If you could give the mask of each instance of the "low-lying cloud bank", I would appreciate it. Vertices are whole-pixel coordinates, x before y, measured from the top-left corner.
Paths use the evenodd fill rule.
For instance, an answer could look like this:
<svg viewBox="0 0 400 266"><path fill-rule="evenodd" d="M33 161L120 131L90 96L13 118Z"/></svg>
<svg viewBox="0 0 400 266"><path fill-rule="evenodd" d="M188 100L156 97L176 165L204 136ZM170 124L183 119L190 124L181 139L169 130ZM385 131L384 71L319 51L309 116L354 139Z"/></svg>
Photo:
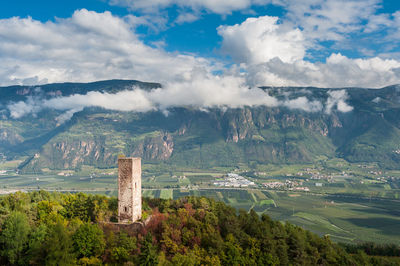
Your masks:
<svg viewBox="0 0 400 266"><path fill-rule="evenodd" d="M236 76L218 76L204 73L203 75L195 74L189 81L184 81L167 83L164 87L146 91L139 88L121 91L113 94L104 92L92 91L84 95L80 94L44 99L37 96L29 96L26 101L13 102L7 105L11 117L17 119L29 114L36 114L45 109L53 109L66 111L56 119L61 123L71 118L74 113L82 110L86 107L99 107L110 110L123 111L145 112L153 110L159 110L165 112L172 107L189 106L203 110L210 108L239 108L245 106L260 106L277 107L282 106L294 110L302 110L308 112L319 112L324 110L328 114L335 108L340 112L350 112L353 108L346 103L347 95L345 90L328 91L329 96L325 103L318 100L310 100L305 96L289 99L288 95L283 100L270 96L267 91L257 88L248 88L244 78Z"/></svg>

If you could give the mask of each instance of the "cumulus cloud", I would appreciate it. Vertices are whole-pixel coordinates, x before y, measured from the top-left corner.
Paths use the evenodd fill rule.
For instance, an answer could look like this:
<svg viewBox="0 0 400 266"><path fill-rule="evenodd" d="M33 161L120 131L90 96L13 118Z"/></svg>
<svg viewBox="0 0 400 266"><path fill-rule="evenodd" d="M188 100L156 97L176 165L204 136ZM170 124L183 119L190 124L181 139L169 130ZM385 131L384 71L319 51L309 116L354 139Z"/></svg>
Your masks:
<svg viewBox="0 0 400 266"><path fill-rule="evenodd" d="M145 45L134 32L135 25L145 23L130 15L122 18L114 16L109 12L99 13L83 9L75 11L71 18L63 19L58 19L54 22L50 21L43 23L30 18L13 18L0 20L0 83L4 85L13 84L58 82L73 81L92 81L101 79L122 78L127 78L162 82L176 78L181 79L195 67L211 67L212 63L208 60L190 55L168 53L162 50Z"/></svg>
<svg viewBox="0 0 400 266"><path fill-rule="evenodd" d="M230 54L235 61L239 63L245 62L250 64L265 62L277 57L284 62L291 63L303 58L305 54L305 43L302 33L299 29L286 28L282 25L278 25L278 17L263 16L256 18L248 18L243 23L230 26L220 26L217 33L222 36L223 40L222 45L222 49L225 53Z"/></svg>
<svg viewBox="0 0 400 266"><path fill-rule="evenodd" d="M321 51L333 48L337 50L344 49L350 51L359 50L361 55L376 56L380 54L386 54L394 55L393 50L400 47L393 43L400 35L399 25L400 11L390 14L380 12L383 5L382 0L304 0L300 1L286 0L236 0L226 1L204 0L192 0L188 1L182 0L108 0L111 4L123 6L147 16L158 18L160 13L164 13L171 8L176 8L178 15L175 19L176 23L191 22L200 18L206 13L213 13L223 15L228 15L235 11L241 11L248 14L252 13L256 14L253 7L270 5L278 6L284 10L281 23L287 27L298 28L302 29L302 34L311 46L307 53L311 57L321 58L317 54L321 54ZM372 51L367 49L372 42L382 47ZM320 43L324 41L330 42Z"/></svg>
<svg viewBox="0 0 400 266"><path fill-rule="evenodd" d="M282 23L275 17L264 16L256 18L249 18L242 23L231 26L222 26L217 29L222 38L222 50L233 58L237 64L228 69L218 61L180 53L170 53L163 50L162 45L154 44L155 48L144 43L135 32L135 27L146 23L147 19L130 15L121 18L114 16L109 12L99 13L83 9L75 12L71 18L58 19L54 21L42 22L29 18L0 19L0 84L34 84L73 81L85 82L97 80L118 78L160 82L165 86L165 90L158 90L149 94L125 95L142 101L135 103L119 103L117 110L123 105L129 110L151 110L145 108L161 108L179 105L193 105L201 107L222 106L265 105L270 106L286 104L270 98L256 88L262 86L379 87L400 82L400 61L377 57L366 59L351 59L338 53L330 55L325 62L312 63L304 59L311 44L307 40L306 30L286 23ZM60 110L80 110L87 106L98 106L114 110L107 102L114 96L99 94L77 95L67 99L35 104L33 99L9 107L12 117L20 117L22 113L35 113L38 106L50 107L53 105ZM318 103L313 103L304 98L291 103L286 106L311 111L322 109ZM67 119L71 113L63 115L60 120ZM225 74L215 75L215 69ZM225 5L220 1L218 5Z"/></svg>
<svg viewBox="0 0 400 266"><path fill-rule="evenodd" d="M286 63L277 58L261 64L251 65L247 67L248 75L247 77L249 85L256 86L261 84L265 85L286 86L303 86L330 87L338 88L343 87L353 87L376 88L396 84L400 82L400 62L392 59L384 59L377 57L366 59L351 59L339 54L333 54L323 63L319 62L313 63L302 60L292 63Z"/></svg>
<svg viewBox="0 0 400 266"><path fill-rule="evenodd" d="M222 46L223 51L235 59L237 63L242 63L242 67L247 71L247 81L250 86L259 86L263 85L274 86L307 86L330 87L369 87L376 88L394 84L400 82L400 61L376 57L365 59L352 59L337 53L333 53L323 62L310 62L304 59L307 47L311 45L303 38L303 31L297 28L289 28L282 24L277 24L277 18L264 16L256 18L249 18L240 25L218 27L218 33L223 37Z"/></svg>

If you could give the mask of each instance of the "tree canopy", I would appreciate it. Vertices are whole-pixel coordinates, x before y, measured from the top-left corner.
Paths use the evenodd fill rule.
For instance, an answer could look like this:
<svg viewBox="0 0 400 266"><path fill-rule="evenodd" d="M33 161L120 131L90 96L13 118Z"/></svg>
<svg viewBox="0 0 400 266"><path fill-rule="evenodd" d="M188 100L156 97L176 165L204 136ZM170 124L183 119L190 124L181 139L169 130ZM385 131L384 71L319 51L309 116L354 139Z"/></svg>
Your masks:
<svg viewBox="0 0 400 266"><path fill-rule="evenodd" d="M274 221L264 214L260 216L254 211L237 210L223 203L202 197L188 197L175 200L143 199L143 217L151 217L139 231L117 230L108 227L110 221L115 221L117 213L116 199L100 195L51 193L42 191L27 193L17 193L0 197L0 265L120 265L124 264L133 265L369 265L400 265L400 247L393 245L380 245L372 243L366 243L355 245L339 245L331 241L328 236L322 237L287 222Z"/></svg>

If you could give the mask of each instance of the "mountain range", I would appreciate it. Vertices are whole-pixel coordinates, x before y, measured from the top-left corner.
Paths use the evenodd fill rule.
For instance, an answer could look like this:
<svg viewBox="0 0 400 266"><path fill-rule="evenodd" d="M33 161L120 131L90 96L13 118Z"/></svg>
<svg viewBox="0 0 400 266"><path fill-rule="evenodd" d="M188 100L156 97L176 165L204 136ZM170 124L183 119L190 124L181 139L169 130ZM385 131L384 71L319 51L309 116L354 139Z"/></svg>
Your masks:
<svg viewBox="0 0 400 266"><path fill-rule="evenodd" d="M342 158L351 162L377 162L381 167L396 168L400 166L400 85L394 85L379 89L353 88L277 87L257 87L281 104L270 105L216 106L201 107L185 104L147 110L125 110L121 101L120 108L104 106L100 104L77 104L89 97L96 103L95 94L106 98L127 91L140 90L146 92L163 89L161 84L127 80L108 80L90 83L64 83L35 86L20 86L0 87L0 153L9 159L27 158L19 167L21 171L38 173L46 169L78 169L84 165L90 165L101 168L114 167L119 154L142 157L145 162L163 162L171 165L205 168L220 166L234 166L238 164L273 164L310 163L321 158ZM70 110L59 104L67 98L74 101Z"/></svg>

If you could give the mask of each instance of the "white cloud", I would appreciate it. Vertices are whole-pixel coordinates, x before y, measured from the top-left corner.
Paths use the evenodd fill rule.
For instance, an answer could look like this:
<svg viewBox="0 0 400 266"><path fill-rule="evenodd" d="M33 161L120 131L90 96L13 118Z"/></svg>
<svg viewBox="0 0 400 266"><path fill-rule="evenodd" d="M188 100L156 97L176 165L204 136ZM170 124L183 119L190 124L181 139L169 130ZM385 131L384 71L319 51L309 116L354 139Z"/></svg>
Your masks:
<svg viewBox="0 0 400 266"><path fill-rule="evenodd" d="M111 110L145 112L156 108L152 104L147 98L147 92L139 89L129 90L123 91L113 94L95 91L89 92L86 94L76 94L69 96L52 98L50 99L45 99L37 97L28 97L27 101L12 102L6 106L10 112L10 116L13 118L19 118L31 113L35 114L47 108L52 109L66 111L66 113L58 117L57 120L65 121L72 117L73 113L80 111L86 107L100 107Z"/></svg>
<svg viewBox="0 0 400 266"><path fill-rule="evenodd" d="M248 18L243 23L230 26L220 26L217 33L222 36L223 40L222 45L223 52L230 54L235 61L239 63L258 63L265 62L277 57L284 62L294 62L304 57L305 53L305 43L302 33L299 29L286 28L278 23L278 17L263 16L256 18Z"/></svg>
<svg viewBox="0 0 400 266"><path fill-rule="evenodd" d="M285 106L290 109L296 109L303 110L307 112L318 112L322 110L323 106L321 102L317 100L311 101L306 97L303 96L298 98L284 101L282 103L283 106Z"/></svg>
<svg viewBox="0 0 400 266"><path fill-rule="evenodd" d="M277 18L265 16L261 17L248 19L241 24L219 27L218 32L223 37L222 50L236 60L247 72L247 83L251 86L306 86L329 87L370 87L375 88L400 83L400 62L393 59L383 59L379 57L364 59L351 59L338 53L334 53L327 57L325 62L318 62L312 63L304 59L306 49L310 45L303 37L303 32L296 28L291 28L282 24L277 24Z"/></svg>
<svg viewBox="0 0 400 266"><path fill-rule="evenodd" d="M192 22L198 19L199 19L199 15L196 15L192 13L181 13L177 18L175 21L178 24L182 24L188 22Z"/></svg>
<svg viewBox="0 0 400 266"><path fill-rule="evenodd" d="M25 115L30 113L35 114L40 111L42 110L42 106L39 104L37 104L38 99L36 99L32 97L28 97L26 101L21 101L14 103L9 104L7 107L9 109L11 117L15 118L19 118L25 116Z"/></svg>
<svg viewBox="0 0 400 266"><path fill-rule="evenodd" d="M154 48L143 43L134 31L136 26L146 23L146 19L132 16L120 17L113 16L110 12L98 13L83 9L75 12L72 17L43 23L30 18L13 18L0 20L0 84L31 84L72 81L84 82L105 79L113 79L117 78L159 82L176 90L175 95L168 89L168 96L181 100L181 104L191 103L198 98L194 104L199 106L230 105L249 105L272 104L261 101L270 101L254 89L248 92L246 87L269 86L304 86L337 87L357 86L362 87L380 87L400 82L400 61L376 57L368 59L351 59L339 54L333 54L327 58L325 63L313 63L303 60L309 44L304 35L304 31L284 23L279 23L278 18L266 16L248 19L241 24L219 27L218 32L223 38L223 50L241 64L225 69L220 62L191 55L164 52L161 45L154 44ZM163 106L162 100L145 98L152 104ZM224 75L212 75L214 70L226 70ZM175 100L165 106L178 104ZM308 107L303 109L314 110L318 107ZM21 106L22 111L30 106ZM16 118L19 110L14 110ZM190 95L190 97L181 97L181 95ZM159 91L159 96L166 93ZM151 97L158 97L155 92ZM163 101L170 101L165 96ZM186 89L191 86L196 89ZM213 95L212 99L206 96Z"/></svg>
<svg viewBox="0 0 400 266"><path fill-rule="evenodd" d="M173 54L145 45L134 32L135 23L142 23L132 16L121 18L113 16L110 12L98 13L83 9L75 12L71 18L63 19L58 19L54 22L43 23L30 18L13 18L0 20L0 81L2 85L21 83L37 83L75 81L92 81L101 79L122 78L128 78L162 82L176 78L180 79L195 67L210 67L210 61L189 55Z"/></svg>
<svg viewBox="0 0 400 266"><path fill-rule="evenodd" d="M376 104L380 103L382 99L379 97L377 97L373 99L372 102L376 103Z"/></svg>
<svg viewBox="0 0 400 266"><path fill-rule="evenodd" d="M364 29L363 28L364 33L369 33L373 32L393 26L392 25L392 21L389 14L379 14L375 15L371 15L369 18L368 24L366 25Z"/></svg>
<svg viewBox="0 0 400 266"><path fill-rule="evenodd" d="M383 16L376 16L375 13L381 6L382 0L304 0L300 1L286 0L232 0L228 1L214 0L109 0L110 4L127 7L132 10L141 12L144 14L153 14L155 18L159 16L160 12L175 6L180 13L176 21L180 23L187 22L191 22L199 18L199 13L206 12L224 15L230 14L234 11L251 12L254 6L264 6L271 4L282 7L285 11L285 20L284 24L302 28L304 32L304 36L309 40L332 40L337 41L345 39L346 34L362 30L365 21L374 20L378 23L382 22ZM373 29L375 23L371 23L370 29Z"/></svg>
<svg viewBox="0 0 400 266"><path fill-rule="evenodd" d="M400 37L399 11L392 14L378 13L383 5L382 0L304 0L300 1L288 0L233 0L229 1L203 0L108 0L113 4L127 7L142 14L156 18L161 17L170 8L174 8L178 13L175 23L191 22L202 17L206 13L213 13L226 16L234 11L250 14L255 12L253 7L270 5L280 6L284 11L282 17L282 24L289 28L301 28L304 39L308 41L308 56L312 59L317 54L332 48L339 50L344 49L349 50L358 50L365 55L374 56L384 53L388 54L394 47L399 48L399 46L392 43ZM367 47L372 43L381 45L380 51L371 52ZM329 41L322 45L321 41Z"/></svg>
<svg viewBox="0 0 400 266"><path fill-rule="evenodd" d="M277 86L303 86L330 87L336 88L345 87L379 88L390 85L400 83L400 62L395 60L386 59L382 59L378 57L367 59L351 59L339 54L333 54L327 58L325 63L312 63L305 61L298 61L291 64L283 62L277 58L261 64L248 66L248 84L252 86L266 85Z"/></svg>
<svg viewBox="0 0 400 266"><path fill-rule="evenodd" d="M78 108L74 109L71 109L67 111L55 118L58 124L62 124L71 119L75 113L82 111L84 109Z"/></svg>
<svg viewBox="0 0 400 266"><path fill-rule="evenodd" d="M400 37L400 11L396 11L396 12L392 14L391 19L392 17L392 22L390 25L389 32L386 38L390 40L396 41L397 45L399 45L398 42L398 41Z"/></svg>
<svg viewBox="0 0 400 266"><path fill-rule="evenodd" d="M369 17L368 22L364 29L364 33L379 32L383 32L387 31L386 37L385 35L384 37L385 39L390 40L395 40L399 38L400 36L400 11L397 11L391 14L386 13L376 14ZM383 40L378 40L381 41Z"/></svg>
<svg viewBox="0 0 400 266"><path fill-rule="evenodd" d="M14 103L10 103L7 107L10 112L12 118L19 118L29 114L35 114L45 109L53 109L67 111L55 119L61 123L71 118L74 113L80 111L86 107L99 107L111 110L125 111L146 112L152 110L159 110L168 115L168 108L184 106L190 106L202 111L207 111L208 108L239 108L245 106L263 106L274 107L283 106L295 110L302 110L308 112L317 112L323 110L323 104L317 100L310 101L307 97L303 96L292 99L279 100L271 96L265 91L258 88L250 88L246 85L244 77L236 75L223 75L219 76L213 75L208 72L200 70L193 71L186 81L167 83L164 88L160 88L149 91L145 91L138 88L123 91L113 94L94 91L84 95L76 94L69 96L57 97L50 99L35 98L29 97L27 101L22 101ZM347 98L347 94L338 94L334 91L329 98L326 109L330 111L336 105L338 110L345 113L353 109L344 102Z"/></svg>
<svg viewBox="0 0 400 266"><path fill-rule="evenodd" d="M141 112L145 112L150 110L154 108L151 102L146 98L147 94L145 91L138 89L130 91L122 91L115 94L106 93L102 93L97 91L89 92L86 95L76 94L69 96L56 98L45 100L40 104L45 108L52 108L60 110L76 109L80 109L84 107L102 107L110 110L129 111L133 110Z"/></svg>
<svg viewBox="0 0 400 266"><path fill-rule="evenodd" d="M188 80L179 82L170 82L166 84L165 88L156 90L149 94L149 99L162 109L174 106L191 105L199 108L218 107L226 106L229 107L255 106L265 105L266 106L278 106L278 101L270 96L262 90L258 88L250 88L246 85L244 77L237 75L224 75L218 76L196 68L192 73Z"/></svg>
<svg viewBox="0 0 400 266"><path fill-rule="evenodd" d="M332 90L328 91L329 96L327 100L325 108L325 113L330 114L333 108L336 106L337 110L344 113L349 112L353 110L353 107L349 105L345 102L348 98L348 95L346 90Z"/></svg>
<svg viewBox="0 0 400 266"><path fill-rule="evenodd" d="M128 7L133 10L139 10L143 11L147 13L156 13L163 9L173 6L177 6L181 8L188 8L193 11L197 11L206 10L214 13L221 14L229 14L234 11L243 10L249 9L252 5L263 5L267 4L271 2L271 0L232 0L228 1L214 0L110 0L109 2L114 5L118 5Z"/></svg>
<svg viewBox="0 0 400 266"><path fill-rule="evenodd" d="M14 103L10 103L7 107L12 118L19 118L31 113L35 114L46 108L66 111L68 111L57 119L63 121L67 120L71 117L73 113L81 110L86 107L99 107L111 110L144 112L157 109L164 111L170 107L185 106L191 106L200 109L216 107L232 107L255 106L265 105L266 106L276 106L279 104L277 100L258 88L252 89L245 85L245 81L242 77L236 76L215 76L200 69L197 71L193 71L187 81L174 82L170 82L163 88L146 91L140 89L126 90L113 94L94 91L84 95L80 94L76 94L69 96L46 99L29 97L26 101L21 101Z"/></svg>
<svg viewBox="0 0 400 266"><path fill-rule="evenodd" d="M347 34L363 29L363 22L371 17L375 13L379 6L380 0L306 0L300 1L282 0L278 2L287 10L287 19L293 24L302 28L305 36L309 39L320 40L341 40L345 38Z"/></svg>

